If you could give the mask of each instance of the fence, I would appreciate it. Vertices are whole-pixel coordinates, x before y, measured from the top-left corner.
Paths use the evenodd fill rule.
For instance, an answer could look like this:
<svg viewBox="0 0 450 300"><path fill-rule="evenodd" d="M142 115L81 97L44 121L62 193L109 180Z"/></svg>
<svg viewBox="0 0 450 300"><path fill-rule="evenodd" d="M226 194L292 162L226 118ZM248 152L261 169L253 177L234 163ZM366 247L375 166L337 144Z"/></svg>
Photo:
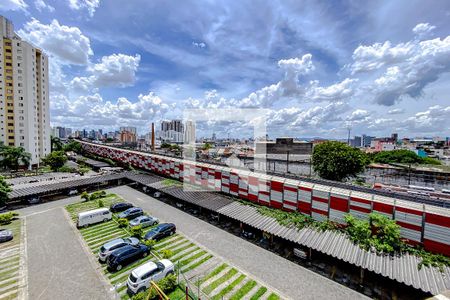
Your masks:
<svg viewBox="0 0 450 300"><path fill-rule="evenodd" d="M207 295L202 292L200 287L201 283L202 276L199 275L195 276L191 279L186 278L185 274L182 272L180 267L179 266L179 260L177 263L177 277L179 286L183 288L188 295L189 299L196 300L208 300L209 298ZM184 298L178 298L181 299L186 299L185 295ZM179 299L174 299L177 300Z"/></svg>

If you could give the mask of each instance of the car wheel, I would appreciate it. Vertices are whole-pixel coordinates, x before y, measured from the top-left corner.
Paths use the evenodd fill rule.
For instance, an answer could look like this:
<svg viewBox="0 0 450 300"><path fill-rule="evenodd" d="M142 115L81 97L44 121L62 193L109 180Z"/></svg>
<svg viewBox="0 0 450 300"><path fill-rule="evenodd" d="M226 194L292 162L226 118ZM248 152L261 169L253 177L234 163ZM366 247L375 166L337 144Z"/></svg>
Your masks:
<svg viewBox="0 0 450 300"><path fill-rule="evenodd" d="M166 275L165 277L175 274L174 273L173 271L169 271Z"/></svg>
<svg viewBox="0 0 450 300"><path fill-rule="evenodd" d="M117 265L116 270L116 271L120 271L122 269L122 265L121 264Z"/></svg>
<svg viewBox="0 0 450 300"><path fill-rule="evenodd" d="M144 287L142 287L138 289L136 293L138 294L145 291L146 288Z"/></svg>
<svg viewBox="0 0 450 300"><path fill-rule="evenodd" d="M174 231L171 231L170 234L170 236L174 234Z"/></svg>
<svg viewBox="0 0 450 300"><path fill-rule="evenodd" d="M143 255L144 259L146 256L147 258L148 252L144 252Z"/></svg>
<svg viewBox="0 0 450 300"><path fill-rule="evenodd" d="M86 224L82 227L87 228L88 226L88 224Z"/></svg>
<svg viewBox="0 0 450 300"><path fill-rule="evenodd" d="M107 222L108 220L106 217L103 221L103 222Z"/></svg>

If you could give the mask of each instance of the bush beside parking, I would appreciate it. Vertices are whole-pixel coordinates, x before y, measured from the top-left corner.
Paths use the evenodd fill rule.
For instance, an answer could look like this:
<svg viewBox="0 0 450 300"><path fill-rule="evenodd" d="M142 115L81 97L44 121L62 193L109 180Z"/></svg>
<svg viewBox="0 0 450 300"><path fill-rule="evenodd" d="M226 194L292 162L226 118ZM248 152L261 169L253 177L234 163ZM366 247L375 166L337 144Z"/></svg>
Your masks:
<svg viewBox="0 0 450 300"><path fill-rule="evenodd" d="M15 212L8 212L6 213L0 214L0 225L6 225L11 223L19 214Z"/></svg>

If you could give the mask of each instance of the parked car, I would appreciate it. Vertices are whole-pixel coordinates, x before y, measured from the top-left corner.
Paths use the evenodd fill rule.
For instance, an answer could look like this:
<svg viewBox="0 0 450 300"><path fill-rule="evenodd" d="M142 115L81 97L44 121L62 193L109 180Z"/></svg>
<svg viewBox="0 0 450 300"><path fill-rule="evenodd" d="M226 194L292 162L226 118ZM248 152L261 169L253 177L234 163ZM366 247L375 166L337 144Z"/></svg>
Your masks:
<svg viewBox="0 0 450 300"><path fill-rule="evenodd" d="M139 226L139 225L143 228L144 228L155 225L159 223L159 221L157 218L150 216L140 216L130 221L129 224L130 227Z"/></svg>
<svg viewBox="0 0 450 300"><path fill-rule="evenodd" d="M130 203L124 202L118 202L120 203L115 203L110 206L110 208L111 212L115 213L117 212L121 212L133 207L134 206Z"/></svg>
<svg viewBox="0 0 450 300"><path fill-rule="evenodd" d="M153 197L158 198L162 197L161 196L161 192L158 192L158 191L154 193Z"/></svg>
<svg viewBox="0 0 450 300"><path fill-rule="evenodd" d="M122 212L117 216L120 218L125 218L129 220L131 220L135 218L143 215L143 211L142 208L134 207L132 207Z"/></svg>
<svg viewBox="0 0 450 300"><path fill-rule="evenodd" d="M106 208L101 208L97 209L83 212L79 212L77 222L77 227L86 227L89 225L97 223L104 222L108 221L112 219L112 213Z"/></svg>
<svg viewBox="0 0 450 300"><path fill-rule="evenodd" d="M33 197L29 198L26 200L27 204L37 204L41 202L41 201L39 197Z"/></svg>
<svg viewBox="0 0 450 300"><path fill-rule="evenodd" d="M110 270L119 271L126 265L131 263L141 258L146 257L150 253L150 249L146 245L142 244L135 245L137 246L127 245L125 246L113 251L107 259L107 265Z"/></svg>
<svg viewBox="0 0 450 300"><path fill-rule="evenodd" d="M13 234L11 230L7 229L0 229L0 243L9 241L13 239Z"/></svg>
<svg viewBox="0 0 450 300"><path fill-rule="evenodd" d="M139 239L132 237L128 237L130 238L119 238L109 241L99 248L99 261L102 262L106 262L107 259L110 254L114 251L120 248L128 245L132 245L135 246L139 244Z"/></svg>
<svg viewBox="0 0 450 300"><path fill-rule="evenodd" d="M130 274L127 281L127 292L130 294L136 294L148 289L150 285L150 281L158 282L160 280L171 274L173 274L175 270L175 266L171 261L167 259L162 260L157 262L148 262L134 269Z"/></svg>
<svg viewBox="0 0 450 300"><path fill-rule="evenodd" d="M176 232L176 228L175 224L171 223L162 223L157 226L146 233L144 238L147 240L155 240L157 241L165 237L172 235Z"/></svg>
<svg viewBox="0 0 450 300"><path fill-rule="evenodd" d="M68 196L78 195L76 194L78 194L78 190L76 189L72 189L68 191Z"/></svg>

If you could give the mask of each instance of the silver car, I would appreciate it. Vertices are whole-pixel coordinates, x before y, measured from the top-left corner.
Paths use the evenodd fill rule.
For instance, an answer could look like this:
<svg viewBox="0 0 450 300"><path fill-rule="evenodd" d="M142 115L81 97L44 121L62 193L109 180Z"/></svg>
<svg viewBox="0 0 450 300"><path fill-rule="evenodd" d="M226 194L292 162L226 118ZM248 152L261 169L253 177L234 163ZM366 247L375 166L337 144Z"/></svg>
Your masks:
<svg viewBox="0 0 450 300"><path fill-rule="evenodd" d="M139 244L139 239L132 237L128 237L130 238L120 238L109 241L102 246L99 251L99 261L102 262L106 262L107 259L110 254L115 250L127 245L135 245Z"/></svg>
<svg viewBox="0 0 450 300"><path fill-rule="evenodd" d="M9 241L13 239L13 234L11 230L5 229L0 229L0 243Z"/></svg>
<svg viewBox="0 0 450 300"><path fill-rule="evenodd" d="M130 221L129 224L130 227L139 226L139 225L143 228L155 225L159 223L159 221L157 218L150 216L140 216Z"/></svg>

